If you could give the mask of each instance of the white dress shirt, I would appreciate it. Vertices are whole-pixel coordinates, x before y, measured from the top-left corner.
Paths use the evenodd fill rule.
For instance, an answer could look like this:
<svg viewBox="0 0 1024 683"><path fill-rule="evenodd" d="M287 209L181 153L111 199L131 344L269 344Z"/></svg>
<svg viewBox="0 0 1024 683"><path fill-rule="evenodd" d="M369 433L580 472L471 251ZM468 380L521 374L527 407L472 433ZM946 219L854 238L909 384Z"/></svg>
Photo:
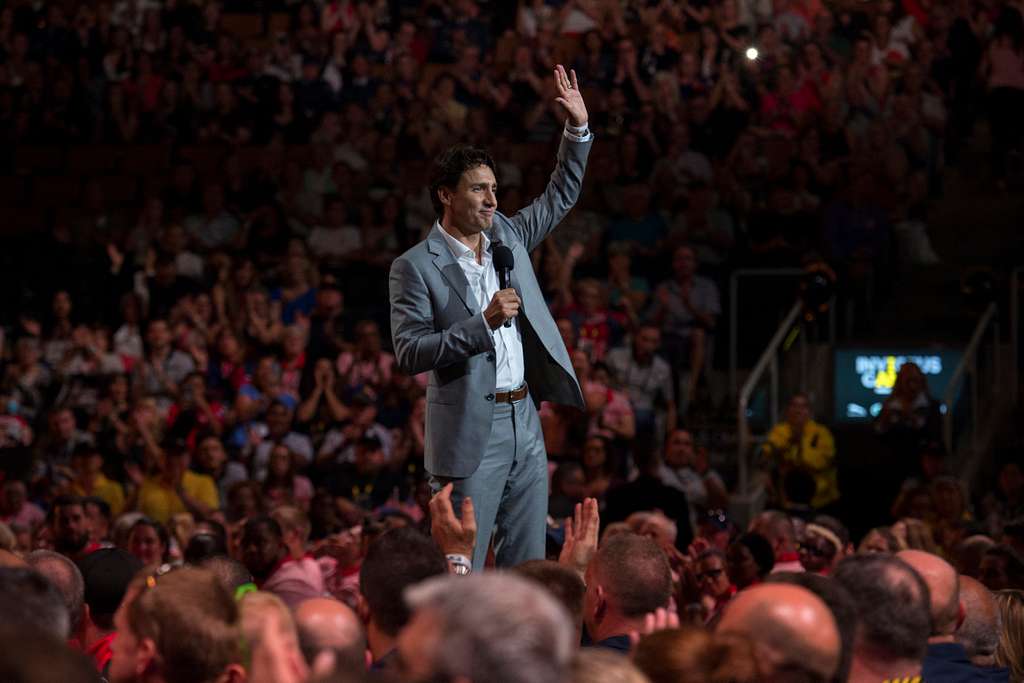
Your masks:
<svg viewBox="0 0 1024 683"><path fill-rule="evenodd" d="M481 263L477 262L475 252L450 234L446 232L439 222L435 222L470 285L470 294L478 305L481 317L493 297L500 289L497 274L493 266L489 238L486 233L481 233ZM500 326L491 332L494 340L496 367L496 390L510 390L519 388L523 384L525 375L524 357L521 333L517 319L513 317L511 327Z"/></svg>

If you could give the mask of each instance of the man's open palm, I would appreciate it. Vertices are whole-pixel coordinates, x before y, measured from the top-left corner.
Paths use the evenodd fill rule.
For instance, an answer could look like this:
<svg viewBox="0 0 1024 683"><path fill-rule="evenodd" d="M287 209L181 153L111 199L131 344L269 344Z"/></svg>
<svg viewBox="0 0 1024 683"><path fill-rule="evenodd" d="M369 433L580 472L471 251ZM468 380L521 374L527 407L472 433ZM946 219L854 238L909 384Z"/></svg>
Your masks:
<svg viewBox="0 0 1024 683"><path fill-rule="evenodd" d="M557 65L554 70L555 85L558 96L555 101L561 105L566 111L570 124L580 128L588 123L588 113L581 93L579 89L577 78L574 69L567 73L562 65Z"/></svg>

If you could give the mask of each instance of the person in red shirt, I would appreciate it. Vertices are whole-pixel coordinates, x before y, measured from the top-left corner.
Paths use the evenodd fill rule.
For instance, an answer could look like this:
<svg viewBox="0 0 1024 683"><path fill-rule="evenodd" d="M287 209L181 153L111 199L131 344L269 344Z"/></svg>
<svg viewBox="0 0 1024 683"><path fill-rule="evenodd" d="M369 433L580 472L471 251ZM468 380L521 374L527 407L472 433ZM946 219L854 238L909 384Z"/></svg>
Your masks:
<svg viewBox="0 0 1024 683"><path fill-rule="evenodd" d="M142 563L129 553L117 548L101 548L83 559L79 564L85 587L82 617L74 636L83 652L91 658L96 668L104 677L108 677L113 643L116 636L114 625L114 616L123 599L128 586L134 577L142 569Z"/></svg>

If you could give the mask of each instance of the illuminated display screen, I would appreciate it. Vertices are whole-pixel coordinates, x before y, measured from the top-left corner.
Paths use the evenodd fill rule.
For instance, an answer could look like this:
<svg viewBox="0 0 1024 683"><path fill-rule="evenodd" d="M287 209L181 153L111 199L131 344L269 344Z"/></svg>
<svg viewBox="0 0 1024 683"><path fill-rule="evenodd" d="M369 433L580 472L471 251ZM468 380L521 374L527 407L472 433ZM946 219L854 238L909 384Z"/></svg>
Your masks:
<svg viewBox="0 0 1024 683"><path fill-rule="evenodd" d="M916 362L924 373L932 397L941 401L951 377L962 357L962 352L953 350L915 349L881 350L876 349L841 349L835 351L834 374L834 421L847 423L866 422L873 420L881 411L882 403L892 390L900 367L906 362Z"/></svg>

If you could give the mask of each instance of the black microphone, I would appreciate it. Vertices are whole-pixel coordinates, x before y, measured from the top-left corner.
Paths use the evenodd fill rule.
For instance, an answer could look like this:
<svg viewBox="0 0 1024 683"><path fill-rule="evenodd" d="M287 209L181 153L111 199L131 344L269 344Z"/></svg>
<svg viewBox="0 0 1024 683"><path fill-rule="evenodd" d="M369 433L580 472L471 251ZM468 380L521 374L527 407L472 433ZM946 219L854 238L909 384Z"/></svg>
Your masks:
<svg viewBox="0 0 1024 683"><path fill-rule="evenodd" d="M493 245L492 255L493 265L497 273L499 280L500 289L507 289L510 285L510 276L511 272L514 267L514 257L511 249L500 242L496 241ZM505 320L504 327L511 327L511 320Z"/></svg>

